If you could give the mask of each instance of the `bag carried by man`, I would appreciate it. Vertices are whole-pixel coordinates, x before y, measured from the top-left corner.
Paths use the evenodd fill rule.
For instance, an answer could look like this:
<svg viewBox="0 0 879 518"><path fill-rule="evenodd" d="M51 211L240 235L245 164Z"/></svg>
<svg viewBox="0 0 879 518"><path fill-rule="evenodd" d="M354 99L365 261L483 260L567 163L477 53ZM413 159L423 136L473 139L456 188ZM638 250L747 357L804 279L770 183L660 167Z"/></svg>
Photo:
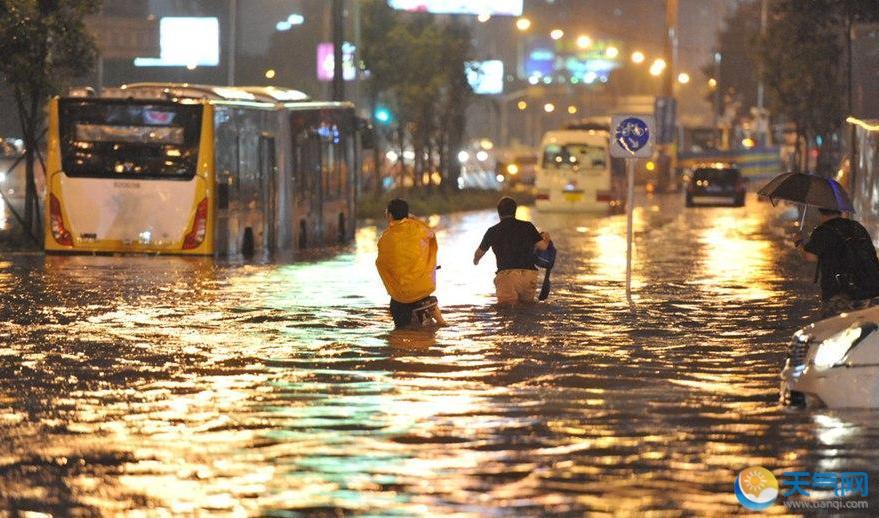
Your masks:
<svg viewBox="0 0 879 518"><path fill-rule="evenodd" d="M542 286L538 298L538 300L542 301L547 299L550 291L550 274L556 258L556 248L551 240L546 250L536 252L535 255L534 262L535 266L545 269L545 274Z"/></svg>

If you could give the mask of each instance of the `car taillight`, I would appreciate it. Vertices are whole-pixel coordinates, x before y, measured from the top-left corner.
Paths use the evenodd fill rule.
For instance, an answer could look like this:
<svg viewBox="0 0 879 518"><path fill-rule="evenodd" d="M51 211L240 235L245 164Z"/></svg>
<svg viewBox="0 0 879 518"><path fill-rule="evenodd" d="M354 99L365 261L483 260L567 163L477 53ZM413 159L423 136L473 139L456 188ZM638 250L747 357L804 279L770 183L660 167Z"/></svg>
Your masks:
<svg viewBox="0 0 879 518"><path fill-rule="evenodd" d="M60 202L54 194L50 194L49 204L50 206L50 225L53 236L56 242L61 245L69 246L73 246L73 242L71 234L65 227L61 211Z"/></svg>
<svg viewBox="0 0 879 518"><path fill-rule="evenodd" d="M207 227L208 204L207 197L199 203L196 212L191 231L185 237L182 249L193 249L201 245L205 238Z"/></svg>

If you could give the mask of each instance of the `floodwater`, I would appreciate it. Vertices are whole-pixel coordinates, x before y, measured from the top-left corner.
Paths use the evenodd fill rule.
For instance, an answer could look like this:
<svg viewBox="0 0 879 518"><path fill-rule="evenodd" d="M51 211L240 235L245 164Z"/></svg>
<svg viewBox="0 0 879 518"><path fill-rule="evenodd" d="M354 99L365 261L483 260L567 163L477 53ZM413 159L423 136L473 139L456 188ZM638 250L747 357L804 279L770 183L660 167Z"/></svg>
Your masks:
<svg viewBox="0 0 879 518"><path fill-rule="evenodd" d="M778 406L778 376L792 333L816 310L810 267L803 265L783 239L795 216L750 198L746 209L714 208L684 209L679 196L643 198L635 214L634 312L624 300L625 216L552 216L519 210L551 233L560 251L549 303L512 310L492 306L493 255L474 268L470 260L484 230L497 219L491 211L431 219L440 240L439 299L451 326L437 331L390 332L387 299L373 266L379 228L362 226L355 244L334 254L292 265L214 264L211 260L164 257L70 257L5 254L0 261L0 509L74 515L503 515L610 513L680 515L741 513L732 490L733 479L742 468L759 464L773 471L869 471L879 464L879 420L876 412L792 410Z"/></svg>

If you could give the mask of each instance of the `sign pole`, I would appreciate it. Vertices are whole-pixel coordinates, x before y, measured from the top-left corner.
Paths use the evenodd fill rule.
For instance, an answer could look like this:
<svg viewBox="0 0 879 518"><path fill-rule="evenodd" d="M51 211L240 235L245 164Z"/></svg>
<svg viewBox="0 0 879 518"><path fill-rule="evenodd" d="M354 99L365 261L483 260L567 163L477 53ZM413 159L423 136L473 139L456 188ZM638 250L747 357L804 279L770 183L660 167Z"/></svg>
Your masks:
<svg viewBox="0 0 879 518"><path fill-rule="evenodd" d="M633 227L634 194L635 158L626 158L627 182L627 196L626 200L627 222L626 272L626 296L629 306L633 305L631 289L632 263Z"/></svg>
<svg viewBox="0 0 879 518"><path fill-rule="evenodd" d="M611 116L611 133L610 156L617 159L624 159L626 163L627 183L626 211L627 215L626 276L625 283L627 301L631 309L634 310L631 285L632 269L633 234L634 188L634 183L636 160L640 158L650 158L654 149L655 133L655 120L652 116L635 114L629 115L622 114Z"/></svg>

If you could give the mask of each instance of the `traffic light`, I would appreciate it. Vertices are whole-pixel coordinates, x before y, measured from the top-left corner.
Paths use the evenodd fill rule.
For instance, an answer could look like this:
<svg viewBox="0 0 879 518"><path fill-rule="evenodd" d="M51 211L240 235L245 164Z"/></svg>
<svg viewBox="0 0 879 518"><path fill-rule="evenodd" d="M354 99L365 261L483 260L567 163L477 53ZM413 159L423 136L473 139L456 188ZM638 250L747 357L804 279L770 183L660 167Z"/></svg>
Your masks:
<svg viewBox="0 0 879 518"><path fill-rule="evenodd" d="M386 125L390 124L392 120L392 115L389 109L382 106L378 106L375 110L374 115L376 120L379 124Z"/></svg>

